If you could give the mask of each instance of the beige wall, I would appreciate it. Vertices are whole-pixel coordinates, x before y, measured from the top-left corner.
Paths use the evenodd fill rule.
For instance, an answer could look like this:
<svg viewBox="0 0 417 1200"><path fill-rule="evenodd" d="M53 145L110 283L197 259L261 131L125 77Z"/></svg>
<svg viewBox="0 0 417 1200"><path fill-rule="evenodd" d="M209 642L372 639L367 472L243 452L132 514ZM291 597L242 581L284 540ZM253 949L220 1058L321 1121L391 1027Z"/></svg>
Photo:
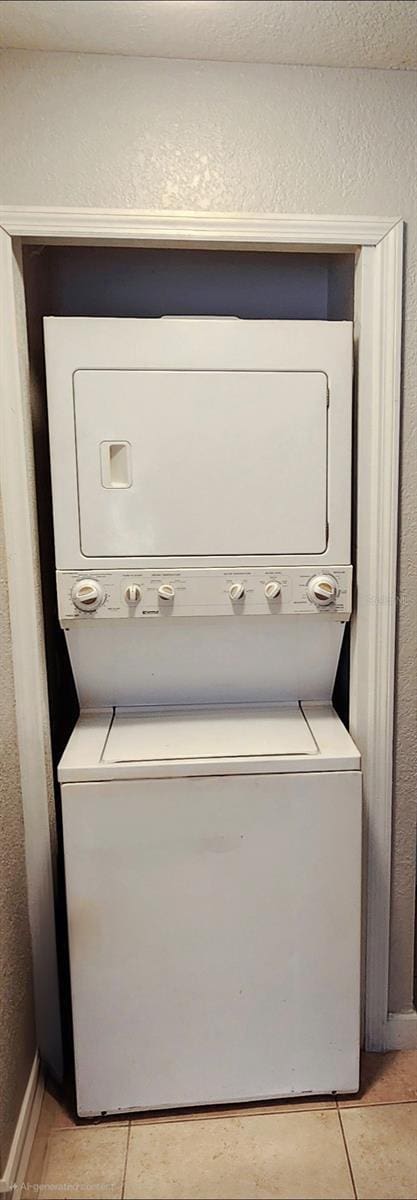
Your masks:
<svg viewBox="0 0 417 1200"><path fill-rule="evenodd" d="M14 690L4 545L2 512L0 507L0 635L1 657L0 720L1 742L0 787L0 1101L0 1177L4 1171L17 1118L33 1060L36 1046L34 1022L31 955L26 884L23 819L14 706Z"/></svg>
<svg viewBox="0 0 417 1200"><path fill-rule="evenodd" d="M319 212L403 216L407 221L404 378L402 432L400 572L398 590L399 621L391 959L391 1009L407 1009L411 1002L416 819L414 781L417 742L415 690L417 563L416 440L416 207L415 180L416 76L413 72L349 70L151 60L112 56L40 53L10 51L3 54L0 105L3 176L0 188L0 203L289 212Z"/></svg>

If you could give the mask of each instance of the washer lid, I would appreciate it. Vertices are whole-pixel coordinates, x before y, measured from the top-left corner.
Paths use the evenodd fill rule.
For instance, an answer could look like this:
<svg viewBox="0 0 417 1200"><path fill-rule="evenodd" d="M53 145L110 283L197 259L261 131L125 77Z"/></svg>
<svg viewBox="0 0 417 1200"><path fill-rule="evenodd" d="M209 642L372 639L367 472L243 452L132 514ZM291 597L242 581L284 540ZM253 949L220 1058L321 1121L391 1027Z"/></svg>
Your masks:
<svg viewBox="0 0 417 1200"><path fill-rule="evenodd" d="M171 760L251 758L268 756L309 755L317 753L317 747L300 706L295 705L244 705L223 707L215 706L201 708L179 707L167 709L117 709L102 756L102 763L114 763Z"/></svg>

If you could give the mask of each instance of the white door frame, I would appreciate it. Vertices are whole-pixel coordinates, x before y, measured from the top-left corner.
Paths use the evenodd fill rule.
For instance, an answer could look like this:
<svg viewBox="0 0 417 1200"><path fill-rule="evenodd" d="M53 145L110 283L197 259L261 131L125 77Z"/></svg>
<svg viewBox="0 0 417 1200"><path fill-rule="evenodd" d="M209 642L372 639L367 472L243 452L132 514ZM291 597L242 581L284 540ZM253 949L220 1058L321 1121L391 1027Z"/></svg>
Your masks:
<svg viewBox="0 0 417 1200"><path fill-rule="evenodd" d="M379 1050L402 1045L417 1045L417 1014L388 1014L393 719L397 562L397 523L403 223L399 219L333 216L228 214L19 207L0 209L1 280L2 308L5 315L1 375L3 432L0 458L9 582L17 719L25 822L28 883L40 1051L47 1060L57 1061L57 1046L50 1032L59 1029L53 905L53 891L47 803L48 777L47 693L42 632L33 597L39 593L39 565L33 497L32 456L28 422L27 352L16 309L25 303L15 252L21 241L70 244L98 244L264 250L357 250L355 321L358 383L357 442L356 610L352 623L351 654L351 730L363 753L365 803L366 861L365 1043L368 1049Z"/></svg>

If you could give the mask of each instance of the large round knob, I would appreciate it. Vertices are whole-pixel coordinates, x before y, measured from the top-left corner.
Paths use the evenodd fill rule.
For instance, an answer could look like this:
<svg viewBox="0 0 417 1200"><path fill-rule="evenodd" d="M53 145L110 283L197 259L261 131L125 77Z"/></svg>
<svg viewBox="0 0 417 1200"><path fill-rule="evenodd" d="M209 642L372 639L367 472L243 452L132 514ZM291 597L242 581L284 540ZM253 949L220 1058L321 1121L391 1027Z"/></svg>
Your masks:
<svg viewBox="0 0 417 1200"><path fill-rule="evenodd" d="M165 601L172 602L175 596L175 591L174 586L168 583L164 583L158 587L158 594L161 599Z"/></svg>
<svg viewBox="0 0 417 1200"><path fill-rule="evenodd" d="M124 596L126 604L130 607L136 607L139 602L141 598L141 594L140 587L136 584L130 584L125 588Z"/></svg>
<svg viewBox="0 0 417 1200"><path fill-rule="evenodd" d="M323 574L315 576L309 581L307 588L307 592L310 599L317 607L326 607L333 603L337 596L338 592L338 587L336 579L332 576Z"/></svg>
<svg viewBox="0 0 417 1200"><path fill-rule="evenodd" d="M245 589L244 584L240 582L237 582L232 584L229 588L229 593L230 599L234 602L239 600L243 598L245 594Z"/></svg>
<svg viewBox="0 0 417 1200"><path fill-rule="evenodd" d="M74 605L81 611L94 611L103 603L104 595L101 585L95 579L81 579L76 582L72 588L71 595Z"/></svg>
<svg viewBox="0 0 417 1200"><path fill-rule="evenodd" d="M269 600L273 600L277 598L280 594L281 590L281 584L277 581L269 581L265 586L265 597Z"/></svg>

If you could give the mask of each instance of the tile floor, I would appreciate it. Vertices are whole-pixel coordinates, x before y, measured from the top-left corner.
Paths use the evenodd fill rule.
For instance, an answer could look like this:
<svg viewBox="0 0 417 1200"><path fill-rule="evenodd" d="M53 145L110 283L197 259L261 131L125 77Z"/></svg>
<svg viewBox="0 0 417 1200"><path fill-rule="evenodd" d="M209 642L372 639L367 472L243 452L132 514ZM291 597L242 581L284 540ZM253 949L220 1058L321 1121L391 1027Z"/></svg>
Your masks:
<svg viewBox="0 0 417 1200"><path fill-rule="evenodd" d="M324 1098L309 1102L276 1103L132 1118L114 1118L94 1124L77 1122L63 1102L47 1090L21 1199L34 1200L154 1200L271 1200L417 1200L417 1052L363 1055L361 1092L355 1097Z"/></svg>

